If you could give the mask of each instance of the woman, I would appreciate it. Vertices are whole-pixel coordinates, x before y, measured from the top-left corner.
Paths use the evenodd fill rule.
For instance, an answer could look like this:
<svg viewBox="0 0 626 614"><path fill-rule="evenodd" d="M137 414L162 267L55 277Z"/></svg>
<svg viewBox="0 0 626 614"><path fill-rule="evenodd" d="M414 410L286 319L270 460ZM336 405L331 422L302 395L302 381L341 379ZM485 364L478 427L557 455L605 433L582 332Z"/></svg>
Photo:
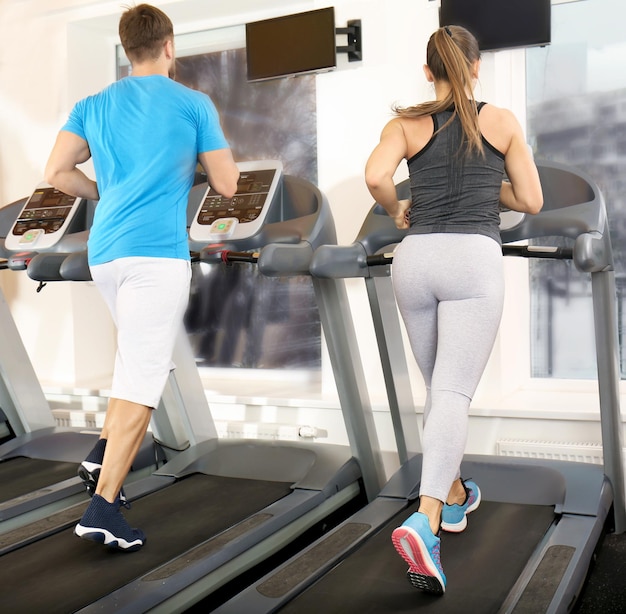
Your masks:
<svg viewBox="0 0 626 614"><path fill-rule="evenodd" d="M442 595L447 581L440 560L440 529L459 533L467 524L466 515L480 504L480 489L474 482L461 480L460 467L466 441L469 406L492 349L501 317L504 291L501 243L499 232L499 206L524 213L536 213L542 208L543 198L538 173L517 120L510 111L474 101L473 91L480 67L480 53L475 37L459 25L439 28L429 39L424 70L427 80L434 84L436 100L411 107L394 109L396 117L385 126L379 142L367 162L365 179L372 196L386 209L398 228L409 230L395 252L392 275L397 300L413 352L425 382L427 394L424 412L423 461L418 510L393 532L393 545L409 565L408 578L416 588ZM392 177L403 159L408 163L412 199L398 201ZM503 180L505 170L509 181Z"/></svg>

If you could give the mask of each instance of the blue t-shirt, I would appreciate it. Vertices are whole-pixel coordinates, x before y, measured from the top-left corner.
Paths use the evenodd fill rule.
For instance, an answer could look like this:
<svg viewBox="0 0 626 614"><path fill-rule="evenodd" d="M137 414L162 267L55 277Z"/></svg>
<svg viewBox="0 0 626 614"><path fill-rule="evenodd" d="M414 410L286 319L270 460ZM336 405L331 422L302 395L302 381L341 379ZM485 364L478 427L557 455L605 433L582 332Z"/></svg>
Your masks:
<svg viewBox="0 0 626 614"><path fill-rule="evenodd" d="M82 100L76 104L62 130L70 131L87 141L92 155L100 197L88 242L89 265L101 264L121 257L142 256L189 259L186 226L186 211L189 192L192 186L199 153L228 147L214 105L205 94L188 88L164 76L153 75L142 77L127 77L111 85L99 93Z"/></svg>

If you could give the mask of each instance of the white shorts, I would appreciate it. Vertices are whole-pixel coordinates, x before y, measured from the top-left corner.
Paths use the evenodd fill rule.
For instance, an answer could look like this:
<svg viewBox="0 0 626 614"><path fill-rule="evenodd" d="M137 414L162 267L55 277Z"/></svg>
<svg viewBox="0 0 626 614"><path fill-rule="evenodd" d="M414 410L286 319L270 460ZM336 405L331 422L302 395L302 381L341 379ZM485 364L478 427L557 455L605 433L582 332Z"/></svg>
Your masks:
<svg viewBox="0 0 626 614"><path fill-rule="evenodd" d="M129 401L153 408L157 407L170 371L176 366L172 362L172 353L176 338L182 328L182 322L188 301L191 270L189 261L171 258L127 257L91 267L92 278L109 308L117 328L117 348L111 394L113 398Z"/></svg>

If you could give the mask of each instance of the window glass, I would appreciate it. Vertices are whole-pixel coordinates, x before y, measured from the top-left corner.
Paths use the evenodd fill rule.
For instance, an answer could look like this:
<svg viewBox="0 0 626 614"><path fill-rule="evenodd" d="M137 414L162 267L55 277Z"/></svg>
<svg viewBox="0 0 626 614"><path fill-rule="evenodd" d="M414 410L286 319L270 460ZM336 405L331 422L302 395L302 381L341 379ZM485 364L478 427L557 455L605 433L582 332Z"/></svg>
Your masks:
<svg viewBox="0 0 626 614"><path fill-rule="evenodd" d="M528 138L537 159L549 160L573 166L585 172L599 185L606 202L615 262L621 373L625 373L623 296L626 282L626 31L623 26L626 18L626 4L621 0L583 0L552 5L552 43L547 47L527 49L527 84ZM596 371L590 277L577 270L571 261L530 261L531 279L531 341L532 373L533 377L575 378L596 378ZM549 243L564 245L565 240L553 238Z"/></svg>

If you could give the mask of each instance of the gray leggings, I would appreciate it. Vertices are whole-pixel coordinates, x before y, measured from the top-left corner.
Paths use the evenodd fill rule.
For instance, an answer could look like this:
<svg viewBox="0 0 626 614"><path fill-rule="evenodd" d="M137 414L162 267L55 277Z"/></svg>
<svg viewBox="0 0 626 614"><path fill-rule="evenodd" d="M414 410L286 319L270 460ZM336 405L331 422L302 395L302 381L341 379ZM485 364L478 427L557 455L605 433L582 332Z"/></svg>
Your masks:
<svg viewBox="0 0 626 614"><path fill-rule="evenodd" d="M492 239L482 235L440 233L406 236L396 250L392 268L393 284L398 306L406 327L412 350L425 381L427 394L424 412L423 463L420 493L445 502L453 481L460 476L460 465L464 452L467 436L469 406L492 350L502 314L504 287L501 247Z"/></svg>

